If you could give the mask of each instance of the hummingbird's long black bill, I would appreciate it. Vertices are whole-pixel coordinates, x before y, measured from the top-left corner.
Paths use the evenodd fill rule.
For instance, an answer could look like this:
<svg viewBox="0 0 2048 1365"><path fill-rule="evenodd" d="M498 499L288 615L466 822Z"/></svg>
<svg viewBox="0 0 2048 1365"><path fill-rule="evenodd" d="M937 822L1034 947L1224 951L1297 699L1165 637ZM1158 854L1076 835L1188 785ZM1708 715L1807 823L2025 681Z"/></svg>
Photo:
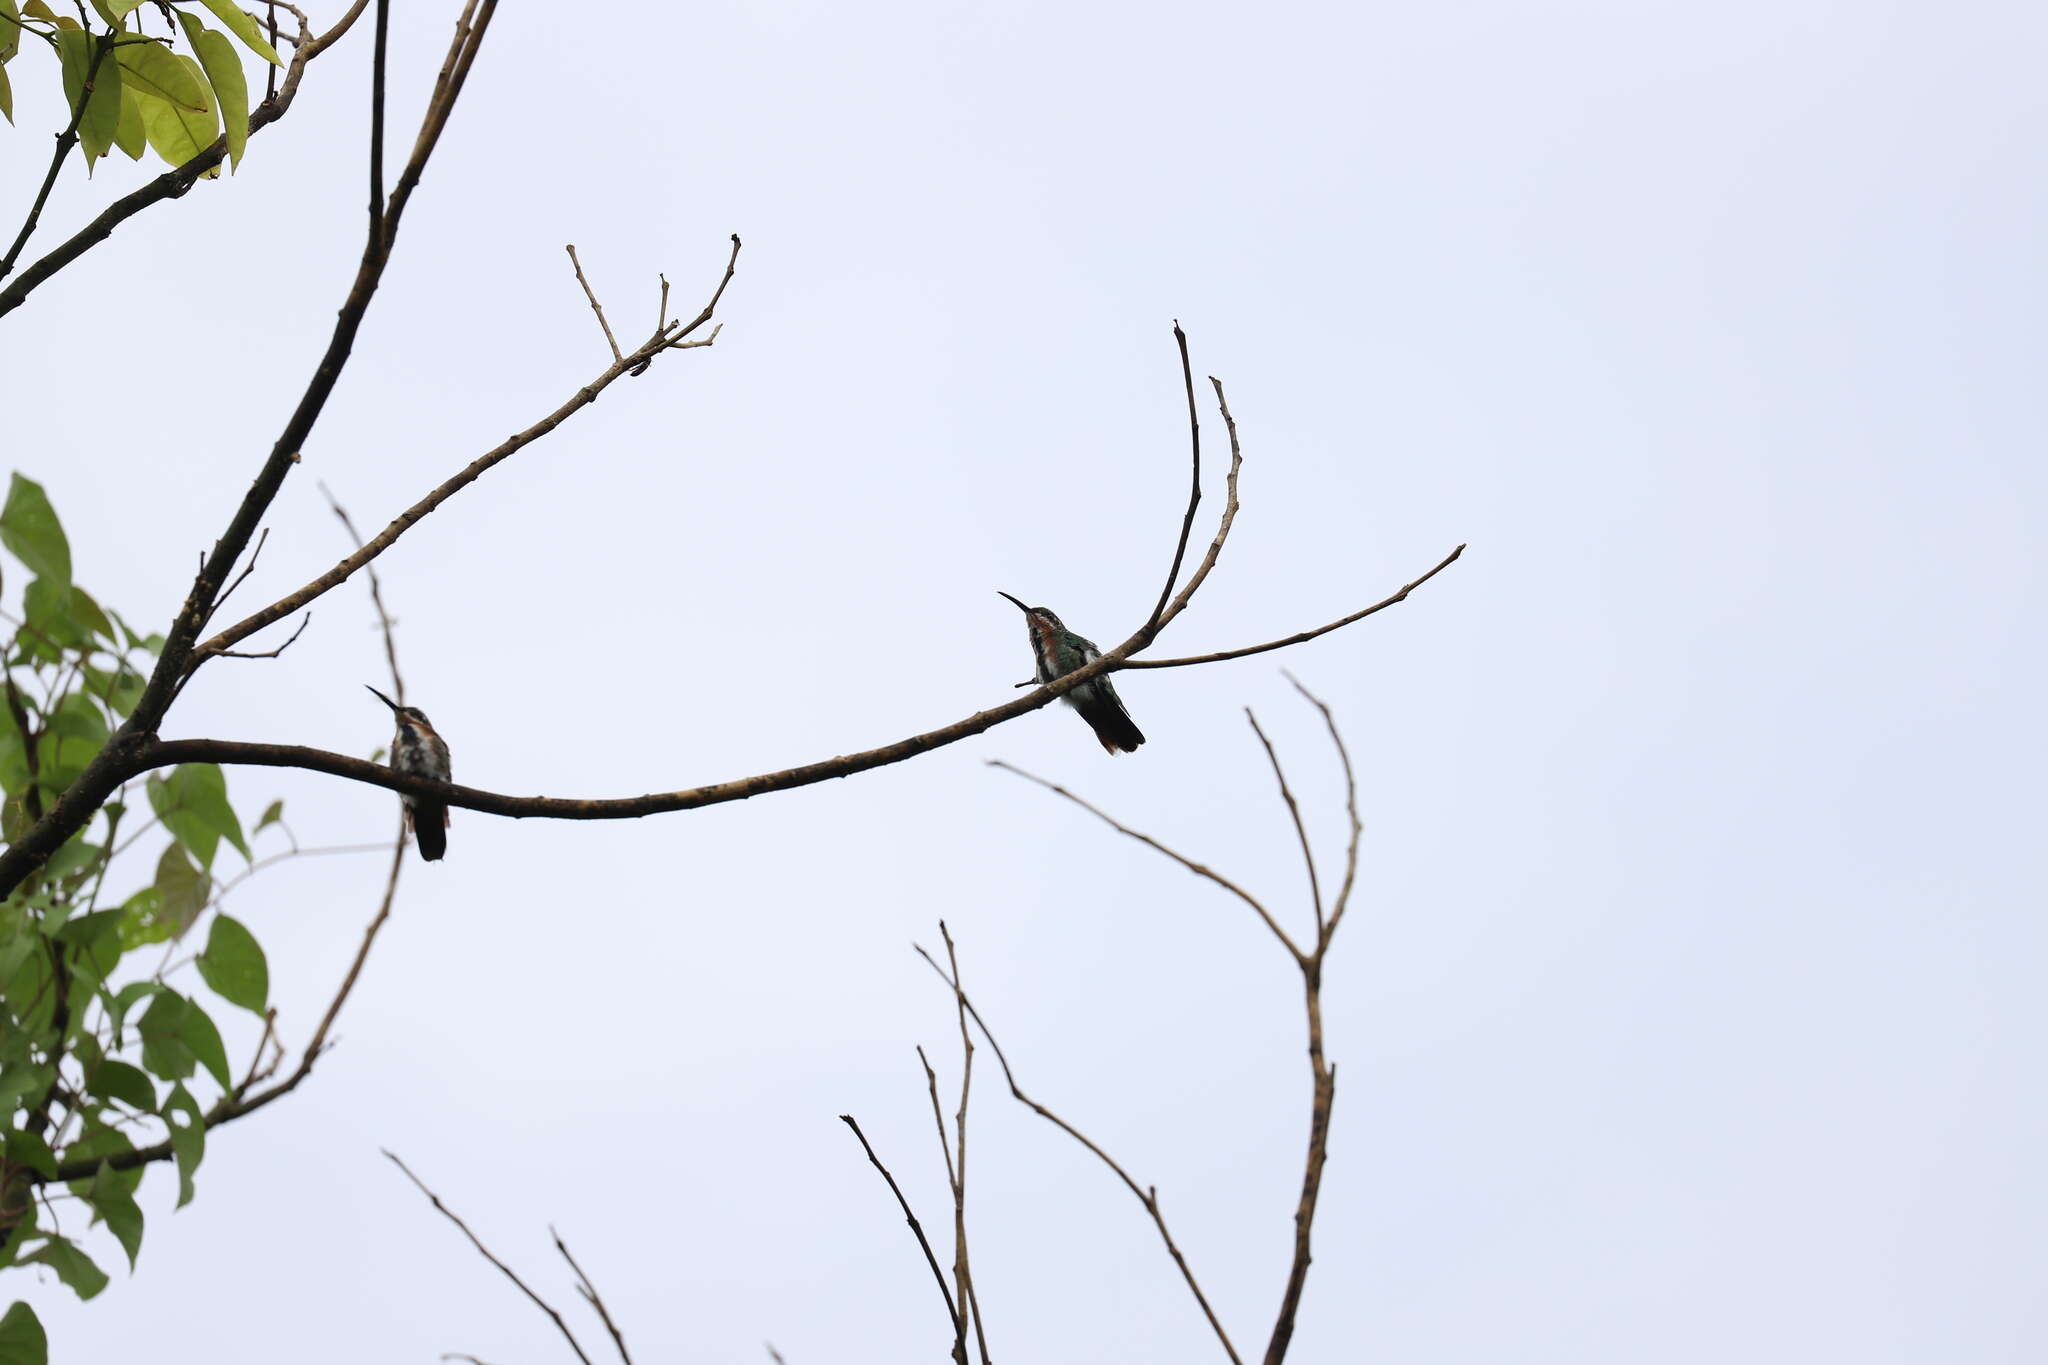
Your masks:
<svg viewBox="0 0 2048 1365"><path fill-rule="evenodd" d="M998 595L1009 601L1023 611L1028 615L1031 609L1024 603L1008 593L998 590Z"/></svg>
<svg viewBox="0 0 2048 1365"><path fill-rule="evenodd" d="M393 701L387 696L373 686L365 685L367 690L369 690L395 712L402 710L399 704Z"/></svg>

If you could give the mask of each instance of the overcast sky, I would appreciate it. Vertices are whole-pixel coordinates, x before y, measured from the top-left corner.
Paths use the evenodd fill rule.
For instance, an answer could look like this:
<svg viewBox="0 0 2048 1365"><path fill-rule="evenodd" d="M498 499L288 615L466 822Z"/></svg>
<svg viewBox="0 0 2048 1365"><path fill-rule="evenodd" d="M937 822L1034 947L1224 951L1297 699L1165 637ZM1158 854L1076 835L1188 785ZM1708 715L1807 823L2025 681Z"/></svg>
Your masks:
<svg viewBox="0 0 2048 1365"><path fill-rule="evenodd" d="M915 1043L958 1074L950 1000L911 951L943 915L1023 1081L1154 1183L1221 1316L1255 1357L1283 1284L1308 1101L1296 980L1245 907L983 759L1020 763L1308 916L1297 850L1241 708L1256 707L1289 760L1326 857L1342 843L1336 767L1281 665L1329 699L1353 744L1369 830L1360 893L1326 986L1339 1091L1328 1183L1294 1361L2010 1363L2048 1358L2042 743L2044 14L2016 5L1479 3L1425 5L506 5L420 192L349 370L278 503L249 605L295 588L346 550L315 479L373 527L601 371L609 356L561 249L573 241L622 335L651 326L660 270L694 311L738 232L747 242L716 347L670 356L450 503L381 560L410 692L448 738L459 780L516 794L627 795L721 780L881 744L1011 698L1031 661L1012 591L1108 644L1138 624L1162 582L1185 492L1185 419L1170 322L1227 387L1245 439L1244 511L1216 577L1161 647L1200 653L1303 629L1383 596L1465 541L1467 557L1400 607L1291 653L1119 681L1148 746L1111 760L1063 709L857 779L639 823L517 823L457 811L445 863L406 866L396 913L316 1075L289 1100L213 1136L191 1207L154 1172L141 1263L92 1304L18 1273L62 1361L427 1362L457 1350L503 1365L567 1359L545 1323L377 1153L393 1148L580 1324L552 1221L598 1281L640 1360L862 1365L945 1358L944 1314L896 1208L835 1116L855 1113L935 1229L947 1204ZM44 482L70 531L80 582L136 622L166 623L311 371L360 251L368 26L315 65L289 118L254 139L240 173L139 218L0 325L6 463ZM1135 1200L980 1070L970 1159L977 1274L994 1359L1082 1364L1222 1358ZM282 660L209 666L165 731L369 752L388 741L378 637L352 583ZM376 854L281 863L230 901L267 945L286 1038L304 1042L373 909L385 866ZM277 795L306 845L385 838L390 794L307 774L234 771L245 811ZM454 3L395 6L393 147L403 149L446 38ZM27 57L0 183L0 222L20 219L57 98ZM150 170L111 161L59 184L46 245Z"/></svg>

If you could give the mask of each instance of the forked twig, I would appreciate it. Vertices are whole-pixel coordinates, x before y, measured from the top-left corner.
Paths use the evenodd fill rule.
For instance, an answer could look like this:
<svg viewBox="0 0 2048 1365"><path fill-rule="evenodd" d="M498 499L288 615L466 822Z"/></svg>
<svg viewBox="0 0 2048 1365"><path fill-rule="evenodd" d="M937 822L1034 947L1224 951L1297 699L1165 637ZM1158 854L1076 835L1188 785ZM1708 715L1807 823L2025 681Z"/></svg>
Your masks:
<svg viewBox="0 0 2048 1365"><path fill-rule="evenodd" d="M1146 1209L1176 1265L1233 1365L1241 1365L1240 1357L1165 1222L1155 1187L1142 1187L1101 1146L1069 1122L1022 1091L1002 1047L956 977L948 974L922 946L912 945L929 966L944 980L994 1051L1013 1097L1074 1139L1106 1165L1119 1178Z"/></svg>
<svg viewBox="0 0 2048 1365"><path fill-rule="evenodd" d="M430 1201L433 1207L455 1225L484 1258L517 1286L523 1294L547 1315L584 1365L592 1365L590 1359L560 1313L530 1287L507 1265L489 1250L461 1218L456 1214L394 1153L386 1149L380 1149Z"/></svg>
<svg viewBox="0 0 2048 1365"><path fill-rule="evenodd" d="M551 1225L549 1229L550 1235L558 1251L574 1272L578 1281L578 1291L597 1314L614 1341L616 1349L624 1365L632 1365L632 1361L621 1332L615 1323L594 1284L570 1252L557 1230Z"/></svg>

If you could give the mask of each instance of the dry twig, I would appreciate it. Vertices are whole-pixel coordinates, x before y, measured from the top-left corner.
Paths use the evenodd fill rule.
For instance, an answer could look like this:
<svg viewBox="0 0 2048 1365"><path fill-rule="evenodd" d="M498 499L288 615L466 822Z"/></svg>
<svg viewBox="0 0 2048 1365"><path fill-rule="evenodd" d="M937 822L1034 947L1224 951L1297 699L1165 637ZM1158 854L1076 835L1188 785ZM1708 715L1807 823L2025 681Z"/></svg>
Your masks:
<svg viewBox="0 0 2048 1365"><path fill-rule="evenodd" d="M880 1160L855 1119L849 1114L841 1114L840 1118L854 1133L870 1162L882 1176L898 1203L923 1253L944 1300L956 1341L954 1357L957 1365L968 1365L964 1350L964 1327L960 1311L926 1235L894 1177Z"/></svg>
<svg viewBox="0 0 2048 1365"><path fill-rule="evenodd" d="M489 1250L461 1218L445 1205L441 1199L395 1154L387 1149L382 1151L430 1201L433 1207L452 1222L487 1261L509 1279L538 1307L547 1315L584 1365L592 1365L590 1359L560 1313L534 1291L507 1265Z"/></svg>
<svg viewBox="0 0 2048 1365"><path fill-rule="evenodd" d="M574 245L569 243L565 248L574 268L575 276L594 312L609 346L615 362L623 360L623 356L601 306L586 278ZM665 277L662 282L664 306L667 288Z"/></svg>
<svg viewBox="0 0 2048 1365"><path fill-rule="evenodd" d="M1297 833L1310 884L1315 920L1313 947L1303 951L1262 903L1231 881L1144 834L1134 831L1064 788L1001 761L991 763L1050 790L1091 813L1117 831L1143 843L1244 901L1288 951L1302 977L1312 1086L1308 1140L1301 1187L1295 1213L1295 1239L1286 1282L1263 1361L1265 1365L1281 1365L1291 1342L1311 1260L1312 1232L1326 1160L1336 1074L1326 1057L1322 1009L1323 974L1328 952L1355 885L1362 825L1358 817L1355 773L1330 709L1290 675L1288 681L1320 712L1343 767L1350 832L1341 887L1326 917L1317 870L1297 801L1275 751L1254 715L1247 709L1247 720L1265 751ZM1021 1094L1011 1076L1012 1094L1085 1144L1106 1162L1110 1159L1070 1125ZM1009 1075L1008 1063L977 1012L974 1016ZM1140 1196L1157 1220L1156 1201ZM1139 1187L1111 1163L1136 1194ZM939 972L959 991L958 978ZM1175 1258L1187 1275L1186 1264L1175 1250ZM1212 1313L1209 1320L1223 1334ZM938 965L919 949L937 971Z"/></svg>
<svg viewBox="0 0 2048 1365"><path fill-rule="evenodd" d="M1155 1187L1141 1187L1107 1151L1072 1124L1022 1091L1000 1044L967 994L957 976L949 975L923 947L914 945L918 953L953 991L957 999L995 1053L1013 1097L1070 1136L1110 1168L1146 1209L1177 1267L1233 1365L1242 1363L1227 1333L1207 1299L1193 1271L1166 1224Z"/></svg>

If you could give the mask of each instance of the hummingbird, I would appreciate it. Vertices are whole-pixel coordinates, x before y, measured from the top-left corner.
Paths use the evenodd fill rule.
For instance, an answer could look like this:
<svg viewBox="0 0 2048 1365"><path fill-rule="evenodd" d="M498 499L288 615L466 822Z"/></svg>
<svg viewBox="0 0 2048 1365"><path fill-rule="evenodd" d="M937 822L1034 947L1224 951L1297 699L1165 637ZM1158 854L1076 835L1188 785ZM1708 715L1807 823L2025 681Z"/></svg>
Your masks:
<svg viewBox="0 0 2048 1365"><path fill-rule="evenodd" d="M397 703L373 687L368 687L395 715L397 727L390 751L389 765L396 773L426 777L445 782L452 780L448 747L421 709ZM420 856L427 861L438 861L445 855L449 815L446 803L407 795L402 797L406 822L413 831Z"/></svg>
<svg viewBox="0 0 2048 1365"><path fill-rule="evenodd" d="M1025 613L1040 684L1049 683L1099 658L1101 653L1092 642L1065 628L1057 615L1045 607L1031 607L1000 589L998 593ZM1107 675L1097 677L1066 693L1062 700L1079 712L1108 753L1132 752L1146 741L1143 735L1128 716Z"/></svg>

